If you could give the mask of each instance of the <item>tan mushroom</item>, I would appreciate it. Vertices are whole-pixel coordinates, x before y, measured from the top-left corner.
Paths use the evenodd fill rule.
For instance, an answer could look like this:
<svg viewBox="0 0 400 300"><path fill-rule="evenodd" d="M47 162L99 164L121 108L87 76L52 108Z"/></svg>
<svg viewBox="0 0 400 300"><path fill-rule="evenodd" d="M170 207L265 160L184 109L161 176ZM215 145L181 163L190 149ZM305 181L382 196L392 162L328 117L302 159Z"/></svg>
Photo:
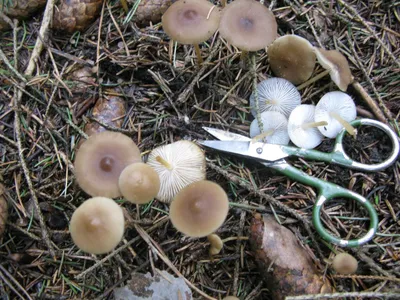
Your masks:
<svg viewBox="0 0 400 300"><path fill-rule="evenodd" d="M76 179L80 187L88 194L92 196L100 196L113 198L121 196L118 184L119 177L123 169L129 165L141 161L140 151L131 138L123 134L109 131L106 131L92 135L81 145L76 155L74 163Z"/></svg>
<svg viewBox="0 0 400 300"><path fill-rule="evenodd" d="M346 91L349 84L353 83L353 76L352 76L348 62L345 56L336 50L326 50L319 48L314 48L317 58L318 62L320 63L322 67L329 71L330 76L333 82L338 86L341 91Z"/></svg>
<svg viewBox="0 0 400 300"><path fill-rule="evenodd" d="M207 238L210 243L210 247L209 252L211 256L219 254L223 247L223 242L220 237L216 234L211 234L207 236Z"/></svg>
<svg viewBox="0 0 400 300"><path fill-rule="evenodd" d="M335 271L340 274L346 275L353 274L357 271L358 265L358 263L356 259L351 255L347 253L341 253L337 255L336 255L333 260L332 262L332 266Z"/></svg>
<svg viewBox="0 0 400 300"><path fill-rule="evenodd" d="M229 207L228 197L224 190L217 184L210 181L204 180L202 181L194 182L183 189L177 194L171 204L170 211L170 218L172 223L177 230L191 237L202 237L210 235L222 225L227 215Z"/></svg>
<svg viewBox="0 0 400 300"><path fill-rule="evenodd" d="M119 205L115 203L112 199L101 197L95 197L86 201L73 213L70 224L70 230L71 236L75 244L83 251L94 254L101 254L109 252L115 248L121 240L124 232L124 219L123 212Z"/></svg>
<svg viewBox="0 0 400 300"><path fill-rule="evenodd" d="M205 179L205 172L206 168L205 163L205 156L203 151L193 142L182 140L153 149L149 155L147 164L154 168L158 174L161 182L160 190L156 198L162 202L168 203L172 201L172 200L178 192L191 183Z"/></svg>
<svg viewBox="0 0 400 300"><path fill-rule="evenodd" d="M316 63L316 56L313 50L313 46L305 39L296 35L284 35L275 40L268 48L268 54L270 66L274 74L278 77L284 78L296 85L304 82L312 76Z"/></svg>
<svg viewBox="0 0 400 300"><path fill-rule="evenodd" d="M226 39L229 43L244 51L257 51L266 47L274 41L277 36L277 25L274 14L269 9L259 2L252 0L236 0L227 5L223 10L221 20L219 27L219 31L222 37Z"/></svg>
<svg viewBox="0 0 400 300"><path fill-rule="evenodd" d="M171 39L183 44L193 44L195 48L198 61L200 64L202 60L199 44L209 39L216 31L218 27L220 19L220 10L207 0L179 0L171 5L167 10L162 17L162 25L164 30Z"/></svg>
<svg viewBox="0 0 400 300"><path fill-rule="evenodd" d="M125 199L133 203L138 204L144 204L150 202L158 194L160 187L160 180L157 172L150 166L146 164L142 163L137 163L130 165L123 170L119 178L119 187L122 194Z"/></svg>

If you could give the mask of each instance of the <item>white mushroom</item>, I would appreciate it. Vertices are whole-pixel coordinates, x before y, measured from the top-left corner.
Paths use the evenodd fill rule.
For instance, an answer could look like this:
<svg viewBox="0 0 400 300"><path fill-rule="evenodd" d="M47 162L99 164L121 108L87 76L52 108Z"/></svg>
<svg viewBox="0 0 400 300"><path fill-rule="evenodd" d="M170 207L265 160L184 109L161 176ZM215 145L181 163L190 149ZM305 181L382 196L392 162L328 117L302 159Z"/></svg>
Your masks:
<svg viewBox="0 0 400 300"><path fill-rule="evenodd" d="M318 127L319 131L325 136L331 138L335 138L344 127L349 133L353 135L355 134L355 129L348 123L356 119L356 108L354 102L351 97L347 94L339 91L334 91L326 94L322 97L316 106L315 111L315 122L326 121L327 125Z"/></svg>
<svg viewBox="0 0 400 300"><path fill-rule="evenodd" d="M166 203L170 203L176 194L186 186L191 183L205 179L205 173L206 169L205 164L205 156L202 150L193 142L183 140L159 147L152 150L148 158L147 164L153 167L159 175L161 186L156 198L161 201Z"/></svg>
<svg viewBox="0 0 400 300"><path fill-rule="evenodd" d="M251 123L250 128L250 137L256 139L257 141L261 139L267 143L285 145L289 143L290 139L288 134L287 125L287 118L279 112L271 111L267 111L260 114L263 126L263 133L261 133L258 123L256 119Z"/></svg>
<svg viewBox="0 0 400 300"><path fill-rule="evenodd" d="M288 117L293 109L301 103L301 98L300 94L294 85L287 80L282 78L270 78L259 83L257 87L257 92L258 96L259 106L260 113L267 111L277 111ZM251 113L252 111L253 116L257 116L256 109L255 96L253 91L250 97Z"/></svg>
<svg viewBox="0 0 400 300"><path fill-rule="evenodd" d="M323 136L316 127L327 123L315 123L314 120L315 105L300 105L293 110L288 120L288 133L291 140L296 146L307 149L312 149L319 145L322 141Z"/></svg>

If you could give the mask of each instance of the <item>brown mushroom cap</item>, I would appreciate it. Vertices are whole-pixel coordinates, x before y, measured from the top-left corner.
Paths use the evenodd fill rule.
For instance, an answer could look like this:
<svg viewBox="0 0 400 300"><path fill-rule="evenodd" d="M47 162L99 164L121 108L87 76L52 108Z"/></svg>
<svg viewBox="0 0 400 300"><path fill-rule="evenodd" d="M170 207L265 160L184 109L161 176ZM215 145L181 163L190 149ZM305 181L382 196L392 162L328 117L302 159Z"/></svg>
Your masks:
<svg viewBox="0 0 400 300"><path fill-rule="evenodd" d="M336 255L334 259L333 258L332 266L334 270L338 273L346 275L352 274L356 272L358 267L358 263L356 259L351 255L347 253L341 253L337 255Z"/></svg>
<svg viewBox="0 0 400 300"><path fill-rule="evenodd" d="M86 201L73 213L70 224L70 230L71 236L75 244L83 251L94 254L101 254L109 252L115 248L121 240L124 232L124 219L123 212L119 205L111 199L102 197L95 197Z"/></svg>
<svg viewBox="0 0 400 300"><path fill-rule="evenodd" d="M140 204L144 204L150 202L153 198L157 196L160 188L160 180L157 172L150 166L146 164L142 163L136 163L131 165L130 165L123 170L119 178L119 187L122 194L124 198L133 203Z"/></svg>
<svg viewBox="0 0 400 300"><path fill-rule="evenodd" d="M203 237L209 235L220 227L223 223L227 215L229 207L228 197L224 190L217 184L213 182L205 180L202 180L188 185L177 194L171 204L170 211L170 216L172 223L177 230L191 237Z"/></svg>
<svg viewBox="0 0 400 300"><path fill-rule="evenodd" d="M170 38L183 44L198 44L203 42L210 38L216 31L218 27L220 19L220 10L211 3L205 0L180 0L171 5L162 17L162 25L164 30Z"/></svg>
<svg viewBox="0 0 400 300"><path fill-rule="evenodd" d="M88 194L92 196L100 196L113 198L121 195L118 184L119 177L123 169L129 165L141 161L140 151L134 142L127 136L123 134L109 131L105 131L100 133L92 135L82 144L77 152L74 164L76 179L80 187Z"/></svg>
<svg viewBox="0 0 400 300"><path fill-rule="evenodd" d="M352 83L354 78L353 77L347 60L345 56L336 50L326 50L319 48L314 48L317 58L318 62L320 63L322 67L329 71L330 76L332 80L338 86L340 90L345 91L347 90L348 85Z"/></svg>
<svg viewBox="0 0 400 300"><path fill-rule="evenodd" d="M275 40L268 48L268 52L269 62L272 70L277 77L284 78L296 85L304 82L311 77L316 63L316 56L313 50L313 46L305 39L296 35L285 35Z"/></svg>
<svg viewBox="0 0 400 300"><path fill-rule="evenodd" d="M237 0L227 5L223 10L219 30L221 36L227 40L231 44L242 50L249 51L256 51L266 47L274 41L277 36L277 25L274 14L266 7L262 4L253 0Z"/></svg>

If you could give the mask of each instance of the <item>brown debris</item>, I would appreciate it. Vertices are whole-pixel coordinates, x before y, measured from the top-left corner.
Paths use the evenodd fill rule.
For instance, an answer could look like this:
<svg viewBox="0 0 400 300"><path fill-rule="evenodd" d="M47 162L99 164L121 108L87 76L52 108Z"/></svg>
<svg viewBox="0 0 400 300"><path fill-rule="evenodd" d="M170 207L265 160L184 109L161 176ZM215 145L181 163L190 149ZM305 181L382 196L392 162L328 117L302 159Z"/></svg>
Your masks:
<svg viewBox="0 0 400 300"><path fill-rule="evenodd" d="M83 31L91 24L97 19L100 13L103 1L101 0L62 0L60 4L57 5L54 12L53 23L53 29L55 29L63 32L72 33L76 31Z"/></svg>
<svg viewBox="0 0 400 300"><path fill-rule="evenodd" d="M297 239L292 232L283 226L279 225L273 217L257 214L252 219L250 231L251 236L250 241L260 272L264 280L272 294L272 298L277 300L282 299L289 295L318 294L321 290L325 283L321 275L313 263L311 258L304 248L301 247Z"/></svg>
<svg viewBox="0 0 400 300"><path fill-rule="evenodd" d="M1 238L5 230L7 220L8 216L8 205L6 200L4 196L5 190L5 189L4 185L0 183L0 238Z"/></svg>
<svg viewBox="0 0 400 300"><path fill-rule="evenodd" d="M19 0L7 1L3 0L5 1L0 1L0 11L12 19L14 18L18 19L22 19L27 18L31 16L45 5L47 1L45 0ZM0 32L9 29L9 25L0 18ZM5 5L3 4L8 3Z"/></svg>
<svg viewBox="0 0 400 300"><path fill-rule="evenodd" d="M151 21L153 24L160 22L163 14L168 8L172 3L176 2L176 0L142 0L139 5L136 11L134 19L135 22L141 25L148 25Z"/></svg>

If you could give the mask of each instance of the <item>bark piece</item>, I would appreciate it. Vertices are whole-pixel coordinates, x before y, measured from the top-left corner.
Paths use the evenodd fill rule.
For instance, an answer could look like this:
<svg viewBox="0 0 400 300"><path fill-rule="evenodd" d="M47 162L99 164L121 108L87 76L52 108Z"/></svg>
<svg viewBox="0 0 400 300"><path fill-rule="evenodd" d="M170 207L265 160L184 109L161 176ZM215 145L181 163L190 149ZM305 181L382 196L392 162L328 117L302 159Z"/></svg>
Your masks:
<svg viewBox="0 0 400 300"><path fill-rule="evenodd" d="M103 1L104 0L61 0L59 4L55 7L53 19L53 29L55 29L63 32L72 33L76 31L83 31L95 21L98 17L100 13Z"/></svg>
<svg viewBox="0 0 400 300"><path fill-rule="evenodd" d="M2 12L10 18L22 19L27 18L31 16L46 4L47 0L14 0L10 1L2 0L0 3L0 11ZM9 29L9 25L0 18L0 31L4 31Z"/></svg>
<svg viewBox="0 0 400 300"><path fill-rule="evenodd" d="M192 300L192 294L190 289L186 284L183 278L177 278L165 271L160 271L152 277L150 273L144 274L132 272L132 279L127 285L121 288L116 288L114 291L114 296L116 300L150 300L154 299L161 300Z"/></svg>
<svg viewBox="0 0 400 300"><path fill-rule="evenodd" d="M159 23L163 14L168 8L168 7L177 0L142 0L139 5L135 14L134 21L139 24L144 25L151 23L149 22L155 23Z"/></svg>
<svg viewBox="0 0 400 300"><path fill-rule="evenodd" d="M0 238L1 238L5 230L7 220L8 216L8 205L4 195L5 191L5 187L0 182Z"/></svg>
<svg viewBox="0 0 400 300"><path fill-rule="evenodd" d="M301 247L297 239L291 231L277 223L273 217L264 215L257 214L252 218L250 233L250 243L262 276L272 294L272 298L278 300L282 300L287 296L321 293L321 288L325 292L329 292L330 288L329 282L324 280L313 263L311 258L304 248Z"/></svg>

